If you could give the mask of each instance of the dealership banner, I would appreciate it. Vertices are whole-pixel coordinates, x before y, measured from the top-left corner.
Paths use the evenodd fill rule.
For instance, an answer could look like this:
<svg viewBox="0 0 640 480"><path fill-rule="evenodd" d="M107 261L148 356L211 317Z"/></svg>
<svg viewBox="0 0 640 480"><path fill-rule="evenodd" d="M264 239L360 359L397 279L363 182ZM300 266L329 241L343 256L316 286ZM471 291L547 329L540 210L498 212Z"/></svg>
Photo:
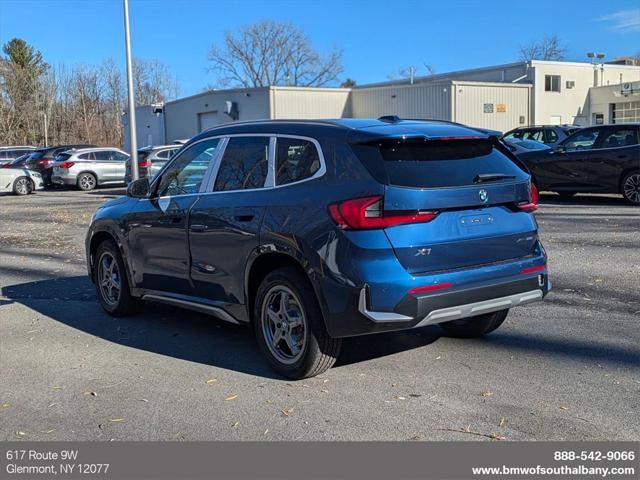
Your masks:
<svg viewBox="0 0 640 480"><path fill-rule="evenodd" d="M365 478L369 480L382 479L543 479L559 478L574 479L638 479L640 474L639 442L407 442L403 443L383 442L132 442L0 442L1 464L0 479L108 479L121 480L144 479L164 480L197 479L353 479Z"/></svg>

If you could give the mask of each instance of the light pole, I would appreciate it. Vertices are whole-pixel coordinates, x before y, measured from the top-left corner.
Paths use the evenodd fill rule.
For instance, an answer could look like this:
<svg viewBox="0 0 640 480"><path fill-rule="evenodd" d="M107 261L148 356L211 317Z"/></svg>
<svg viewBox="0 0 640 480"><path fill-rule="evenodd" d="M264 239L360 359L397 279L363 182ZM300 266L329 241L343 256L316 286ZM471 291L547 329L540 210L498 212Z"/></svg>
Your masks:
<svg viewBox="0 0 640 480"><path fill-rule="evenodd" d="M135 114L134 86L133 83L132 68L131 45L130 36L129 15L128 0L123 0L124 14L125 41L126 53L126 63L128 94L128 107L131 158L130 156L132 181L139 179L139 171L137 157L136 119Z"/></svg>

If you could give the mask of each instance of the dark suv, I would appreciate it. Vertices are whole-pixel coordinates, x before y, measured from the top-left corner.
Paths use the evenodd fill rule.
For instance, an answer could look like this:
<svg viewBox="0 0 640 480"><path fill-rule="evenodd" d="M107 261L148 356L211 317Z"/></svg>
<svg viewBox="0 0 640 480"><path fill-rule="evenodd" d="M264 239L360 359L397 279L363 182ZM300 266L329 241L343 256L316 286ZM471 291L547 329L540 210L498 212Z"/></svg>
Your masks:
<svg viewBox="0 0 640 480"><path fill-rule="evenodd" d="M86 144L74 144L70 145L59 145L41 148L34 150L24 164L26 168L39 172L42 176L45 186L49 186L52 185L52 176L54 159L55 159L57 155L67 150L85 148L96 147L96 145Z"/></svg>
<svg viewBox="0 0 640 480"><path fill-rule="evenodd" d="M209 313L229 322L252 325L261 348L271 365L283 375L297 379L322 373L334 363L344 337L440 324L451 336L474 337L493 331L504 321L509 308L543 299L549 289L545 253L537 234L535 195L526 168L495 138L461 126L433 122L346 119L331 121L267 121L230 124L205 131L187 143L153 180L141 179L130 183L127 196L105 203L95 214L86 238L87 266L103 308L116 317L134 312L141 300L152 300Z"/></svg>

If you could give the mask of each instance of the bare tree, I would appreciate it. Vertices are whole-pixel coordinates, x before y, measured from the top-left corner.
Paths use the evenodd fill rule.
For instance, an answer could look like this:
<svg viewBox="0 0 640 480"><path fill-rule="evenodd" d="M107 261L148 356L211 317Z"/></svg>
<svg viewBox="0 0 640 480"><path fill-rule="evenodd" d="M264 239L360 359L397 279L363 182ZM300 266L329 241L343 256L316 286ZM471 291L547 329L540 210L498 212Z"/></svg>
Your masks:
<svg viewBox="0 0 640 480"><path fill-rule="evenodd" d="M386 77L390 80L402 80L432 75L435 75L436 71L434 67L430 64L423 62L424 72L419 69L421 68L414 65L408 65L408 66L399 68L396 72L389 75Z"/></svg>
<svg viewBox="0 0 640 480"><path fill-rule="evenodd" d="M215 73L217 84L224 87L261 87L275 85L310 86L322 86L335 82L342 71L341 52L334 49L324 56L314 49L305 33L291 24L266 20L241 28L237 34L225 32L223 46L212 45L207 56L211 66L209 70Z"/></svg>
<svg viewBox="0 0 640 480"><path fill-rule="evenodd" d="M177 98L179 94L179 89L177 81L172 75L166 65L157 60L148 60L134 59L133 66L133 75L136 105L148 105L154 103L158 103Z"/></svg>
<svg viewBox="0 0 640 480"><path fill-rule="evenodd" d="M557 35L543 37L541 40L532 42L527 45L521 46L519 50L519 59L522 61L528 62L532 60L544 60L557 61L564 60L567 49Z"/></svg>

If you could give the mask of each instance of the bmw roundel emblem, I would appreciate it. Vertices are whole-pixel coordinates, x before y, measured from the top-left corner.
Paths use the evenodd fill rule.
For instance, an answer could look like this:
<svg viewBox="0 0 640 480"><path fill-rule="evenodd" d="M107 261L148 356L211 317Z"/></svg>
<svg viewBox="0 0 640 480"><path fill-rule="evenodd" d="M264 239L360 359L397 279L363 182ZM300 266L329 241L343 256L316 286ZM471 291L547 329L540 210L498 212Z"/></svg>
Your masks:
<svg viewBox="0 0 640 480"><path fill-rule="evenodd" d="M478 193L479 193L479 197L482 202L485 203L488 201L488 192L484 189L480 189Z"/></svg>

